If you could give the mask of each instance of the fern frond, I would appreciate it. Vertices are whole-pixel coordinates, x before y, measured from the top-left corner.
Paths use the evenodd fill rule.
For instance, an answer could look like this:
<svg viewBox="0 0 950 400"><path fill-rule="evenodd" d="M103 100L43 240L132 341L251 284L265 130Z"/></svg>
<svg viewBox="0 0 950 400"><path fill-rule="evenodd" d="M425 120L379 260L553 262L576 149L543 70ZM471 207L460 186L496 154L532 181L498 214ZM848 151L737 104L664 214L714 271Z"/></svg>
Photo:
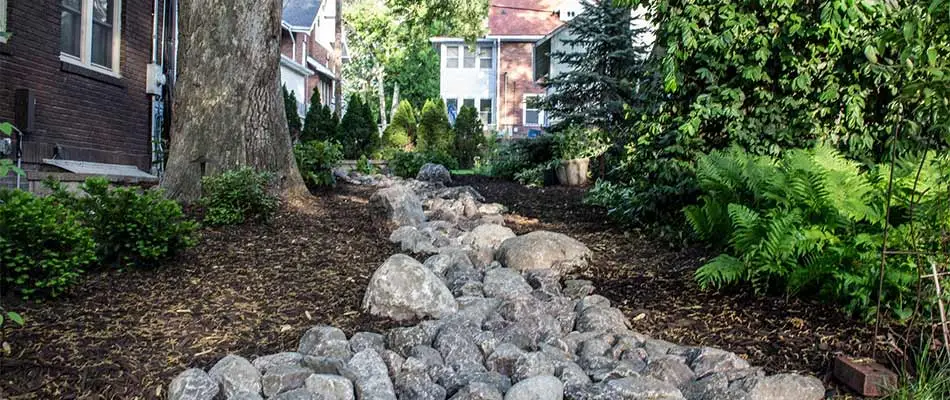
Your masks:
<svg viewBox="0 0 950 400"><path fill-rule="evenodd" d="M722 254L712 260L698 269L695 274L695 278L701 289L706 290L713 288L717 289L740 282L746 277L746 265L739 259L727 254Z"/></svg>

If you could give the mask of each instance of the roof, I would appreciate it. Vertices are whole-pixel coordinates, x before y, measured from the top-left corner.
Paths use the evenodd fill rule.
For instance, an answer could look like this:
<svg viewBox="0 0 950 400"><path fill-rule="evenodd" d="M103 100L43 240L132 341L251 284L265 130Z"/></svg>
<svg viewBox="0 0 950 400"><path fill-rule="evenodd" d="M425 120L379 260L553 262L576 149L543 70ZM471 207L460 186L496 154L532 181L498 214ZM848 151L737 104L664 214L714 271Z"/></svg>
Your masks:
<svg viewBox="0 0 950 400"><path fill-rule="evenodd" d="M308 27L312 26L316 17L321 4L321 0L284 0L282 19L285 23L294 27Z"/></svg>
<svg viewBox="0 0 950 400"><path fill-rule="evenodd" d="M142 171L133 165L125 165L100 163L58 159L43 159L44 164L52 165L73 173L80 174L93 175L122 178L133 178L145 180L153 180L157 181L158 177Z"/></svg>
<svg viewBox="0 0 950 400"><path fill-rule="evenodd" d="M544 36L556 29L563 24L556 12L562 2L558 0L491 0L489 12L489 36Z"/></svg>

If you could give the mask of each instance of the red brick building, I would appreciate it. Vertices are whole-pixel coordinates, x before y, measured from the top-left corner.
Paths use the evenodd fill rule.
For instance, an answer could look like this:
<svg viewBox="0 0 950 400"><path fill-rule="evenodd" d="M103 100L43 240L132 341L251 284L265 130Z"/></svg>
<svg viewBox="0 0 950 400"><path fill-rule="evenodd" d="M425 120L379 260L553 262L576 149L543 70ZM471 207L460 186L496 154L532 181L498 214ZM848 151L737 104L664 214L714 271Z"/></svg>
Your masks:
<svg viewBox="0 0 950 400"><path fill-rule="evenodd" d="M336 13L334 0L285 0L283 9L281 45L281 82L296 96L298 103L298 110L301 115L305 114L312 93L315 88L319 89L322 104L333 105L333 92L338 81L338 73L332 70L331 58L335 36L335 21ZM345 59L345 41L344 43L344 61Z"/></svg>
<svg viewBox="0 0 950 400"><path fill-rule="evenodd" d="M153 158L158 154L152 140L161 129L153 109L161 109L162 85L155 83L163 70L174 66L173 62L166 63L166 53L173 52L173 12L160 0L0 0L0 36L0 121L11 121L23 131L21 143L14 139L0 143L0 157L17 159L16 148L22 148L20 159L31 181L42 179L49 172L110 175L117 179L154 181L154 176L144 173L153 169Z"/></svg>

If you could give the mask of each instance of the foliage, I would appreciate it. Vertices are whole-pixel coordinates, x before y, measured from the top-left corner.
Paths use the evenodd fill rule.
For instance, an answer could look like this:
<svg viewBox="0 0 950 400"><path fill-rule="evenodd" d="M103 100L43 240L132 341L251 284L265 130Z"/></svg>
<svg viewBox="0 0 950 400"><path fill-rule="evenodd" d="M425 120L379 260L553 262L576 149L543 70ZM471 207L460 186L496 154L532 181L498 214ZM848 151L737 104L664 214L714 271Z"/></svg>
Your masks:
<svg viewBox="0 0 950 400"><path fill-rule="evenodd" d="M566 50L551 52L552 62L558 62L566 66L568 70L543 82L549 93L540 103L541 108L547 110L556 123L554 128L559 129L569 125L581 124L599 127L601 132L611 132L621 127L625 119L626 107L637 103L637 83L643 74L643 64L651 49L641 39L648 29L644 27L638 27L633 24L630 7L616 6L611 1L585 2L583 4L583 12L567 23L568 30L563 42Z"/></svg>
<svg viewBox="0 0 950 400"><path fill-rule="evenodd" d="M100 264L122 267L149 267L196 244L197 223L187 219L178 203L165 198L161 190L143 190L131 187L111 188L107 179L95 176L86 180L80 187L83 195L77 195L66 190L59 182L48 180L44 183L54 193L50 196L64 206L73 210L81 224L89 229L96 244L97 257Z"/></svg>
<svg viewBox="0 0 950 400"><path fill-rule="evenodd" d="M298 138L301 132L303 126L299 114L298 116L297 102L295 94L293 91L288 92L286 85L282 85L282 91L284 102L285 112L288 123L288 127L292 138Z"/></svg>
<svg viewBox="0 0 950 400"><path fill-rule="evenodd" d="M884 400L944 400L950 391L950 354L945 347L940 351L934 352L929 345L924 345L917 353L908 367L902 369L898 386L888 389Z"/></svg>
<svg viewBox="0 0 950 400"><path fill-rule="evenodd" d="M20 327L24 326L25 322L22 316L18 313L11 311L6 311L1 304L0 307L0 355L5 356L9 355L12 351L10 344L5 339L6 329L4 328L11 326L7 321L11 322L15 325Z"/></svg>
<svg viewBox="0 0 950 400"><path fill-rule="evenodd" d="M308 187L312 190L321 186L331 186L335 184L335 178L332 170L343 159L342 146L334 142L315 140L298 144L294 148L294 153L298 168L302 175Z"/></svg>
<svg viewBox="0 0 950 400"><path fill-rule="evenodd" d="M339 133L338 120L329 107L321 104L321 97L318 88L314 88L313 92L310 99L310 105L305 116L303 130L299 138L303 142L318 140L327 141L336 140Z"/></svg>
<svg viewBox="0 0 950 400"><path fill-rule="evenodd" d="M19 168L15 166L11 160L4 158L0 158L0 177L6 177L11 171L18 175L23 176L24 172ZM7 122L0 122L0 135L6 136L10 136L15 129L15 128L11 123Z"/></svg>
<svg viewBox="0 0 950 400"><path fill-rule="evenodd" d="M406 100L401 101L394 114L392 120L383 133L382 146L385 149L390 149L409 150L416 137L417 129L417 123L416 112L413 106Z"/></svg>
<svg viewBox="0 0 950 400"><path fill-rule="evenodd" d="M362 173L360 174L368 175L376 173L376 168L369 160L366 155L362 155L357 161L355 168L357 172Z"/></svg>
<svg viewBox="0 0 950 400"><path fill-rule="evenodd" d="M416 139L416 144L419 150L423 152L449 153L454 143L454 136L449 123L444 102L440 99L434 100L427 100L418 119L418 135Z"/></svg>
<svg viewBox="0 0 950 400"><path fill-rule="evenodd" d="M279 206L279 199L273 191L274 176L267 172L260 172L248 167L224 172L215 176L207 176L202 179L203 194L200 202L206 209L204 222L213 225L234 225L243 223L250 220L261 221L267 221L277 210Z"/></svg>
<svg viewBox="0 0 950 400"><path fill-rule="evenodd" d="M488 162L492 176L515 180L515 174L538 165L547 163L556 158L556 145L551 135L545 135L538 138L506 141L495 145L488 157Z"/></svg>
<svg viewBox="0 0 950 400"><path fill-rule="evenodd" d="M686 207L685 216L700 238L725 248L725 252L699 269L695 277L703 289L748 283L758 294L780 287L789 293L813 292L842 301L847 311L869 318L874 317L882 243L884 239L886 193L890 168L883 164L868 172L826 145L810 150L790 150L780 159L753 155L737 147L701 157L696 168L701 189L700 205ZM950 228L949 192L947 183L950 173L947 154L938 159L933 151L922 160L920 155L903 159L896 163L894 187L896 196L891 204L888 246L890 250L935 252L939 248L941 231ZM907 319L914 305L918 260L910 256L891 255L887 259L887 273L883 282L882 303L895 318ZM921 181L915 184L919 166Z"/></svg>
<svg viewBox="0 0 950 400"><path fill-rule="evenodd" d="M357 95L352 95L347 104L347 109L340 124L339 131L339 141L342 145L344 157L348 159L355 159L364 154L371 153L375 150L379 142L379 136L377 127L372 112L366 103Z"/></svg>
<svg viewBox="0 0 950 400"><path fill-rule="evenodd" d="M79 278L84 268L95 261L95 246L90 229L80 224L76 213L60 204L53 198L41 198L27 192L16 191L0 191L0 277L0 288L4 293L15 292L26 298L41 294L55 296L61 293Z"/></svg>
<svg viewBox="0 0 950 400"><path fill-rule="evenodd" d="M606 146L602 145L600 138L604 136L599 133L597 129L587 128L577 125L571 125L555 133L553 137L555 142L557 157L562 160L568 160L593 157L597 156L606 150Z"/></svg>
<svg viewBox="0 0 950 400"><path fill-rule="evenodd" d="M401 152L397 152L389 162L389 167L395 175L405 178L414 178L425 163L433 163L442 165L451 170L458 168L458 162L450 155L443 153Z"/></svg>
<svg viewBox="0 0 950 400"><path fill-rule="evenodd" d="M474 165L474 159L479 153L479 149L483 144L485 140L483 125L477 111L474 107L463 106L457 116L454 128L454 143L452 155L457 160L461 168L472 168Z"/></svg>
<svg viewBox="0 0 950 400"><path fill-rule="evenodd" d="M560 161L558 160L551 160L548 162L539 164L528 167L514 174L514 179L522 184L533 187L540 187L545 185L546 174L550 173L559 165Z"/></svg>

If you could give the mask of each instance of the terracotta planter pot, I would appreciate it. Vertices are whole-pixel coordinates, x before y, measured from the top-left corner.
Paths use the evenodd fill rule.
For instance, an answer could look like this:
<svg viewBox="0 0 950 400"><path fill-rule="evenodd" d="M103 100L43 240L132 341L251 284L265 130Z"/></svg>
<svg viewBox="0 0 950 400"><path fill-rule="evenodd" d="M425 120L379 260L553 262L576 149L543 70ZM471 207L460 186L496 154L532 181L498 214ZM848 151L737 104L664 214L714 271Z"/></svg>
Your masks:
<svg viewBox="0 0 950 400"><path fill-rule="evenodd" d="M572 186L582 186L588 184L589 166L590 161L589 158L580 158L577 159L562 161L560 165L556 168L556 172L558 180L561 185Z"/></svg>

